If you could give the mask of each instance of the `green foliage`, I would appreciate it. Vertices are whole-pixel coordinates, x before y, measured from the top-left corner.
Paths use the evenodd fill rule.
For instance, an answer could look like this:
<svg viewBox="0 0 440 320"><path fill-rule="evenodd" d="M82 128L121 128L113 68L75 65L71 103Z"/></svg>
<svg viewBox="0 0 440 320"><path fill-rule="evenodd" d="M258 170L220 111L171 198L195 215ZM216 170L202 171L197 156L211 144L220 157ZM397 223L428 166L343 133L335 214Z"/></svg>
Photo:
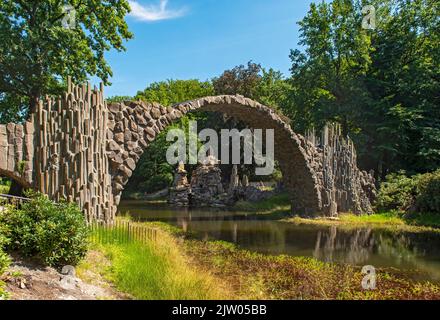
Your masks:
<svg viewBox="0 0 440 320"><path fill-rule="evenodd" d="M63 202L59 203L55 203L43 195L35 194L29 202L25 202L20 208L10 208L4 212L0 218L0 224L4 224L7 228L7 235L10 240L8 247L10 249L17 249L27 255L38 255L46 264L54 266L65 264L75 264L84 256L87 250L87 243L88 231L83 213L79 209L76 204Z"/></svg>
<svg viewBox="0 0 440 320"><path fill-rule="evenodd" d="M165 130L158 135L141 157L127 187L125 194L139 191L150 193L158 191L171 185L173 177L174 167L168 164L166 160L166 150L173 143L165 141L168 130L175 128L183 129L188 132L189 119L198 120L200 125L206 121L206 115L202 113L198 113L182 117L179 121L171 125ZM211 95L213 94L213 89L210 82L203 82L196 80L167 80L169 81L153 83L143 91L138 92L134 99L144 100L150 102L157 102L163 105L168 105L193 99Z"/></svg>
<svg viewBox="0 0 440 320"><path fill-rule="evenodd" d="M126 101L130 101L133 100L133 97L127 96L114 96L106 98L106 100L108 104L122 102Z"/></svg>
<svg viewBox="0 0 440 320"><path fill-rule="evenodd" d="M213 95L214 92L212 84L208 81L202 82L198 80L169 80L150 84L145 90L138 92L135 98L149 102L157 102L165 106L167 106L185 101L207 96Z"/></svg>
<svg viewBox="0 0 440 320"><path fill-rule="evenodd" d="M281 193L272 196L269 198L254 202L240 201L235 204L234 209L244 211L253 211L266 214L275 212L279 211L283 211L284 214L289 214L290 210L291 201L289 195L286 193Z"/></svg>
<svg viewBox="0 0 440 320"><path fill-rule="evenodd" d="M0 40L2 44L0 48L0 112L2 121L13 120L26 116L30 106L34 107L36 99L45 94L59 93L63 85L59 80L71 75L75 82L84 81L88 76L96 75L108 84L108 79L112 74L111 70L104 57L104 53L111 49L124 50L123 41L131 38L132 36L124 19L130 8L127 0L112 0L108 1L80 0L58 1L59 0L33 1L5 0L0 3ZM65 4L71 5L76 11L74 28L66 28L62 26L62 21L66 14L63 9Z"/></svg>
<svg viewBox="0 0 440 320"><path fill-rule="evenodd" d="M5 272L10 263L10 259L8 255L2 250L0 248L0 276ZM0 297L1 295L1 291L0 292ZM1 287L0 289L1 290Z"/></svg>
<svg viewBox="0 0 440 320"><path fill-rule="evenodd" d="M415 175L411 177L407 177L403 172L388 175L385 180L381 185L376 204L377 208L384 211L393 210L424 213L440 213L440 169L435 172Z"/></svg>
<svg viewBox="0 0 440 320"><path fill-rule="evenodd" d="M417 190L417 177L411 178L406 176L403 171L398 173L392 174L387 176L385 181L381 184L376 203L377 208L381 211L397 210L401 211L405 211L409 209L414 203L414 198L416 194Z"/></svg>
<svg viewBox="0 0 440 320"><path fill-rule="evenodd" d="M261 76L262 68L260 64L253 63L252 61L249 61L246 67L242 65L233 68L233 69L224 71L221 76L212 80L215 92L218 96L219 94L232 95L239 94L253 99L256 93L256 89L259 84L261 80Z"/></svg>
<svg viewBox="0 0 440 320"><path fill-rule="evenodd" d="M0 177L0 194L8 194L11 187L12 181L9 179ZM1 205L1 200L0 203Z"/></svg>
<svg viewBox="0 0 440 320"><path fill-rule="evenodd" d="M402 169L410 173L432 171L440 166L440 113L438 95L440 91L440 34L438 30L438 13L440 9L440 2L419 0L368 1L376 7L377 26L376 30L362 30L361 23L363 16L361 9L367 2L354 0L313 3L306 17L299 23L301 35L300 45L304 47L303 51L296 50L291 53L292 71L290 103L282 110L293 119L294 126L300 130L312 127L319 128L329 121L340 122L345 133L349 133L356 143L361 166L368 169L374 169L381 180L388 173Z"/></svg>
<svg viewBox="0 0 440 320"><path fill-rule="evenodd" d="M436 213L440 214L440 169L432 173L428 173L420 176L418 180L418 185L417 187L418 195L416 199L416 205L419 212L423 212Z"/></svg>
<svg viewBox="0 0 440 320"><path fill-rule="evenodd" d="M373 290L364 290L360 284L364 276L359 268L346 264L326 263L313 258L282 255L269 255L242 250L232 244L219 241L202 241L189 239L183 242L187 249L188 254L198 265L206 268L223 279L235 284L234 288L239 291L238 295L246 299L300 299L304 300L313 299L327 300L332 299L364 300L369 299L375 300L384 299L439 299L439 287L428 282L420 282L412 281L400 273L396 273L391 270L382 270L377 275L377 288Z"/></svg>
<svg viewBox="0 0 440 320"><path fill-rule="evenodd" d="M9 240L6 236L7 230L6 226L5 225L0 223L0 277L1 277L8 267L11 261L9 256L4 251L5 246L8 244ZM4 284L0 280L0 300L4 299L8 296L7 295L3 288ZM0 217L3 213L2 210L1 212L0 210Z"/></svg>
<svg viewBox="0 0 440 320"><path fill-rule="evenodd" d="M233 69L224 71L222 75L216 78L212 79L214 90L216 94L234 95L239 94L257 101L261 103L276 109L280 108L286 104L291 88L289 82L284 79L282 73L271 69L267 70L261 67L261 65L249 61L246 66L242 65L234 67Z"/></svg>
<svg viewBox="0 0 440 320"><path fill-rule="evenodd" d="M106 278L112 281L119 290L129 293L136 299L156 300L165 299L217 299L224 298L220 288L216 287L211 275L203 270L194 270L194 266L190 265L186 259L175 239L162 232L158 234L158 242L151 241L143 243L131 238L126 241L121 241L121 233L127 233L126 229L108 229L100 227L93 231L97 234L92 237L95 244L95 248L104 253L109 258L111 266L102 272ZM84 265L80 265L80 270L84 268Z"/></svg>

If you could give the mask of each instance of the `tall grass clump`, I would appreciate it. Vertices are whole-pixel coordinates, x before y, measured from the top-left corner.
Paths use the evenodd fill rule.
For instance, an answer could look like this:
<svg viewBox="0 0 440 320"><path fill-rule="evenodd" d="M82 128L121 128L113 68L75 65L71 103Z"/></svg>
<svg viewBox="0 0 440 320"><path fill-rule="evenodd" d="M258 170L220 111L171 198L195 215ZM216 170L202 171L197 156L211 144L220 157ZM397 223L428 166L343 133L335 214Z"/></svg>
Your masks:
<svg viewBox="0 0 440 320"><path fill-rule="evenodd" d="M93 230L92 239L96 248L104 253L111 262L111 266L104 271L105 277L116 285L117 289L132 295L135 299L150 300L173 299L219 299L223 297L222 290L218 289L210 275L205 272L197 271L189 265L187 260L180 250L176 240L162 231L156 240L140 241L134 236L120 236L127 231L123 228L108 229L104 227L98 227Z"/></svg>

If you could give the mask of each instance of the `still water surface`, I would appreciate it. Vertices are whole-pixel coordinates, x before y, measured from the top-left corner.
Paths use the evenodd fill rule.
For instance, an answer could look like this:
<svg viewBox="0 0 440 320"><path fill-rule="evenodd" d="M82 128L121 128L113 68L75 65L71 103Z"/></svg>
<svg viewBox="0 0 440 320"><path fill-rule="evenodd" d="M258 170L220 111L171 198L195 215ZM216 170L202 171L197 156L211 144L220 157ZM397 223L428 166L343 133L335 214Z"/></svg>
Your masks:
<svg viewBox="0 0 440 320"><path fill-rule="evenodd" d="M131 216L142 221L162 221L179 227L186 231L196 232L201 239L216 239L232 242L246 249L267 254L285 254L295 256L301 256L314 257L322 261L346 263L359 266L372 265L378 268L395 268L409 273L413 277L419 280L428 280L440 284L440 233L426 232L416 233L400 231L393 231L376 228L363 228L351 229L301 224L300 225L279 221L256 219L254 215L245 212L229 211L175 209L163 204L151 204L146 201L121 201L119 208L119 213L127 213Z"/></svg>

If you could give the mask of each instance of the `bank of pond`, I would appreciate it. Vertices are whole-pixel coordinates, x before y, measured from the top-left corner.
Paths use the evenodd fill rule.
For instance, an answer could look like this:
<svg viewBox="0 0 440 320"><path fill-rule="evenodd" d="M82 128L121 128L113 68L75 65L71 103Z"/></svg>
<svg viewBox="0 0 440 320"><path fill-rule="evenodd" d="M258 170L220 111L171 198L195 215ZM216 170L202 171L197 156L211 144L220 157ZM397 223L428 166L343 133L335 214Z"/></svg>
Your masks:
<svg viewBox="0 0 440 320"><path fill-rule="evenodd" d="M85 282L114 289L117 296L132 299L440 299L440 229L409 224L406 219L393 213L366 216L342 215L337 219L307 219L291 216L288 205L281 196L257 205L242 203L230 210L190 209L175 209L160 201L121 201L116 223L111 226L95 225L89 228L86 254L76 266L77 275ZM80 212L70 206L50 206L44 198L39 197L11 215L3 214L3 219L10 224L10 229L29 225L29 213L34 209L36 217L47 211L47 226L57 223L59 230L70 232L73 221L78 220L75 227L84 235L79 223ZM58 235L48 227L36 244ZM47 261L51 262L62 253L48 249ZM73 218L58 220L60 209ZM83 242L71 247L75 250L84 248Z"/></svg>

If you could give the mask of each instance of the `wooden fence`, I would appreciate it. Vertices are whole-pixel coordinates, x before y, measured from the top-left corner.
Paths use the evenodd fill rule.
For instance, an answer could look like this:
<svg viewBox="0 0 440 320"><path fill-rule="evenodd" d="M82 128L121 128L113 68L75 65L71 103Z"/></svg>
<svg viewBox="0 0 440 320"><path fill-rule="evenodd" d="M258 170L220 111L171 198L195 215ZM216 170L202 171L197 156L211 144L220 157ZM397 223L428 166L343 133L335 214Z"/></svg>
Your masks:
<svg viewBox="0 0 440 320"><path fill-rule="evenodd" d="M143 243L155 243L157 240L158 229L151 227L142 225L134 222L122 220L116 220L111 224L107 224L103 222L95 222L90 224L92 241L103 244L120 243L127 243L135 241Z"/></svg>

